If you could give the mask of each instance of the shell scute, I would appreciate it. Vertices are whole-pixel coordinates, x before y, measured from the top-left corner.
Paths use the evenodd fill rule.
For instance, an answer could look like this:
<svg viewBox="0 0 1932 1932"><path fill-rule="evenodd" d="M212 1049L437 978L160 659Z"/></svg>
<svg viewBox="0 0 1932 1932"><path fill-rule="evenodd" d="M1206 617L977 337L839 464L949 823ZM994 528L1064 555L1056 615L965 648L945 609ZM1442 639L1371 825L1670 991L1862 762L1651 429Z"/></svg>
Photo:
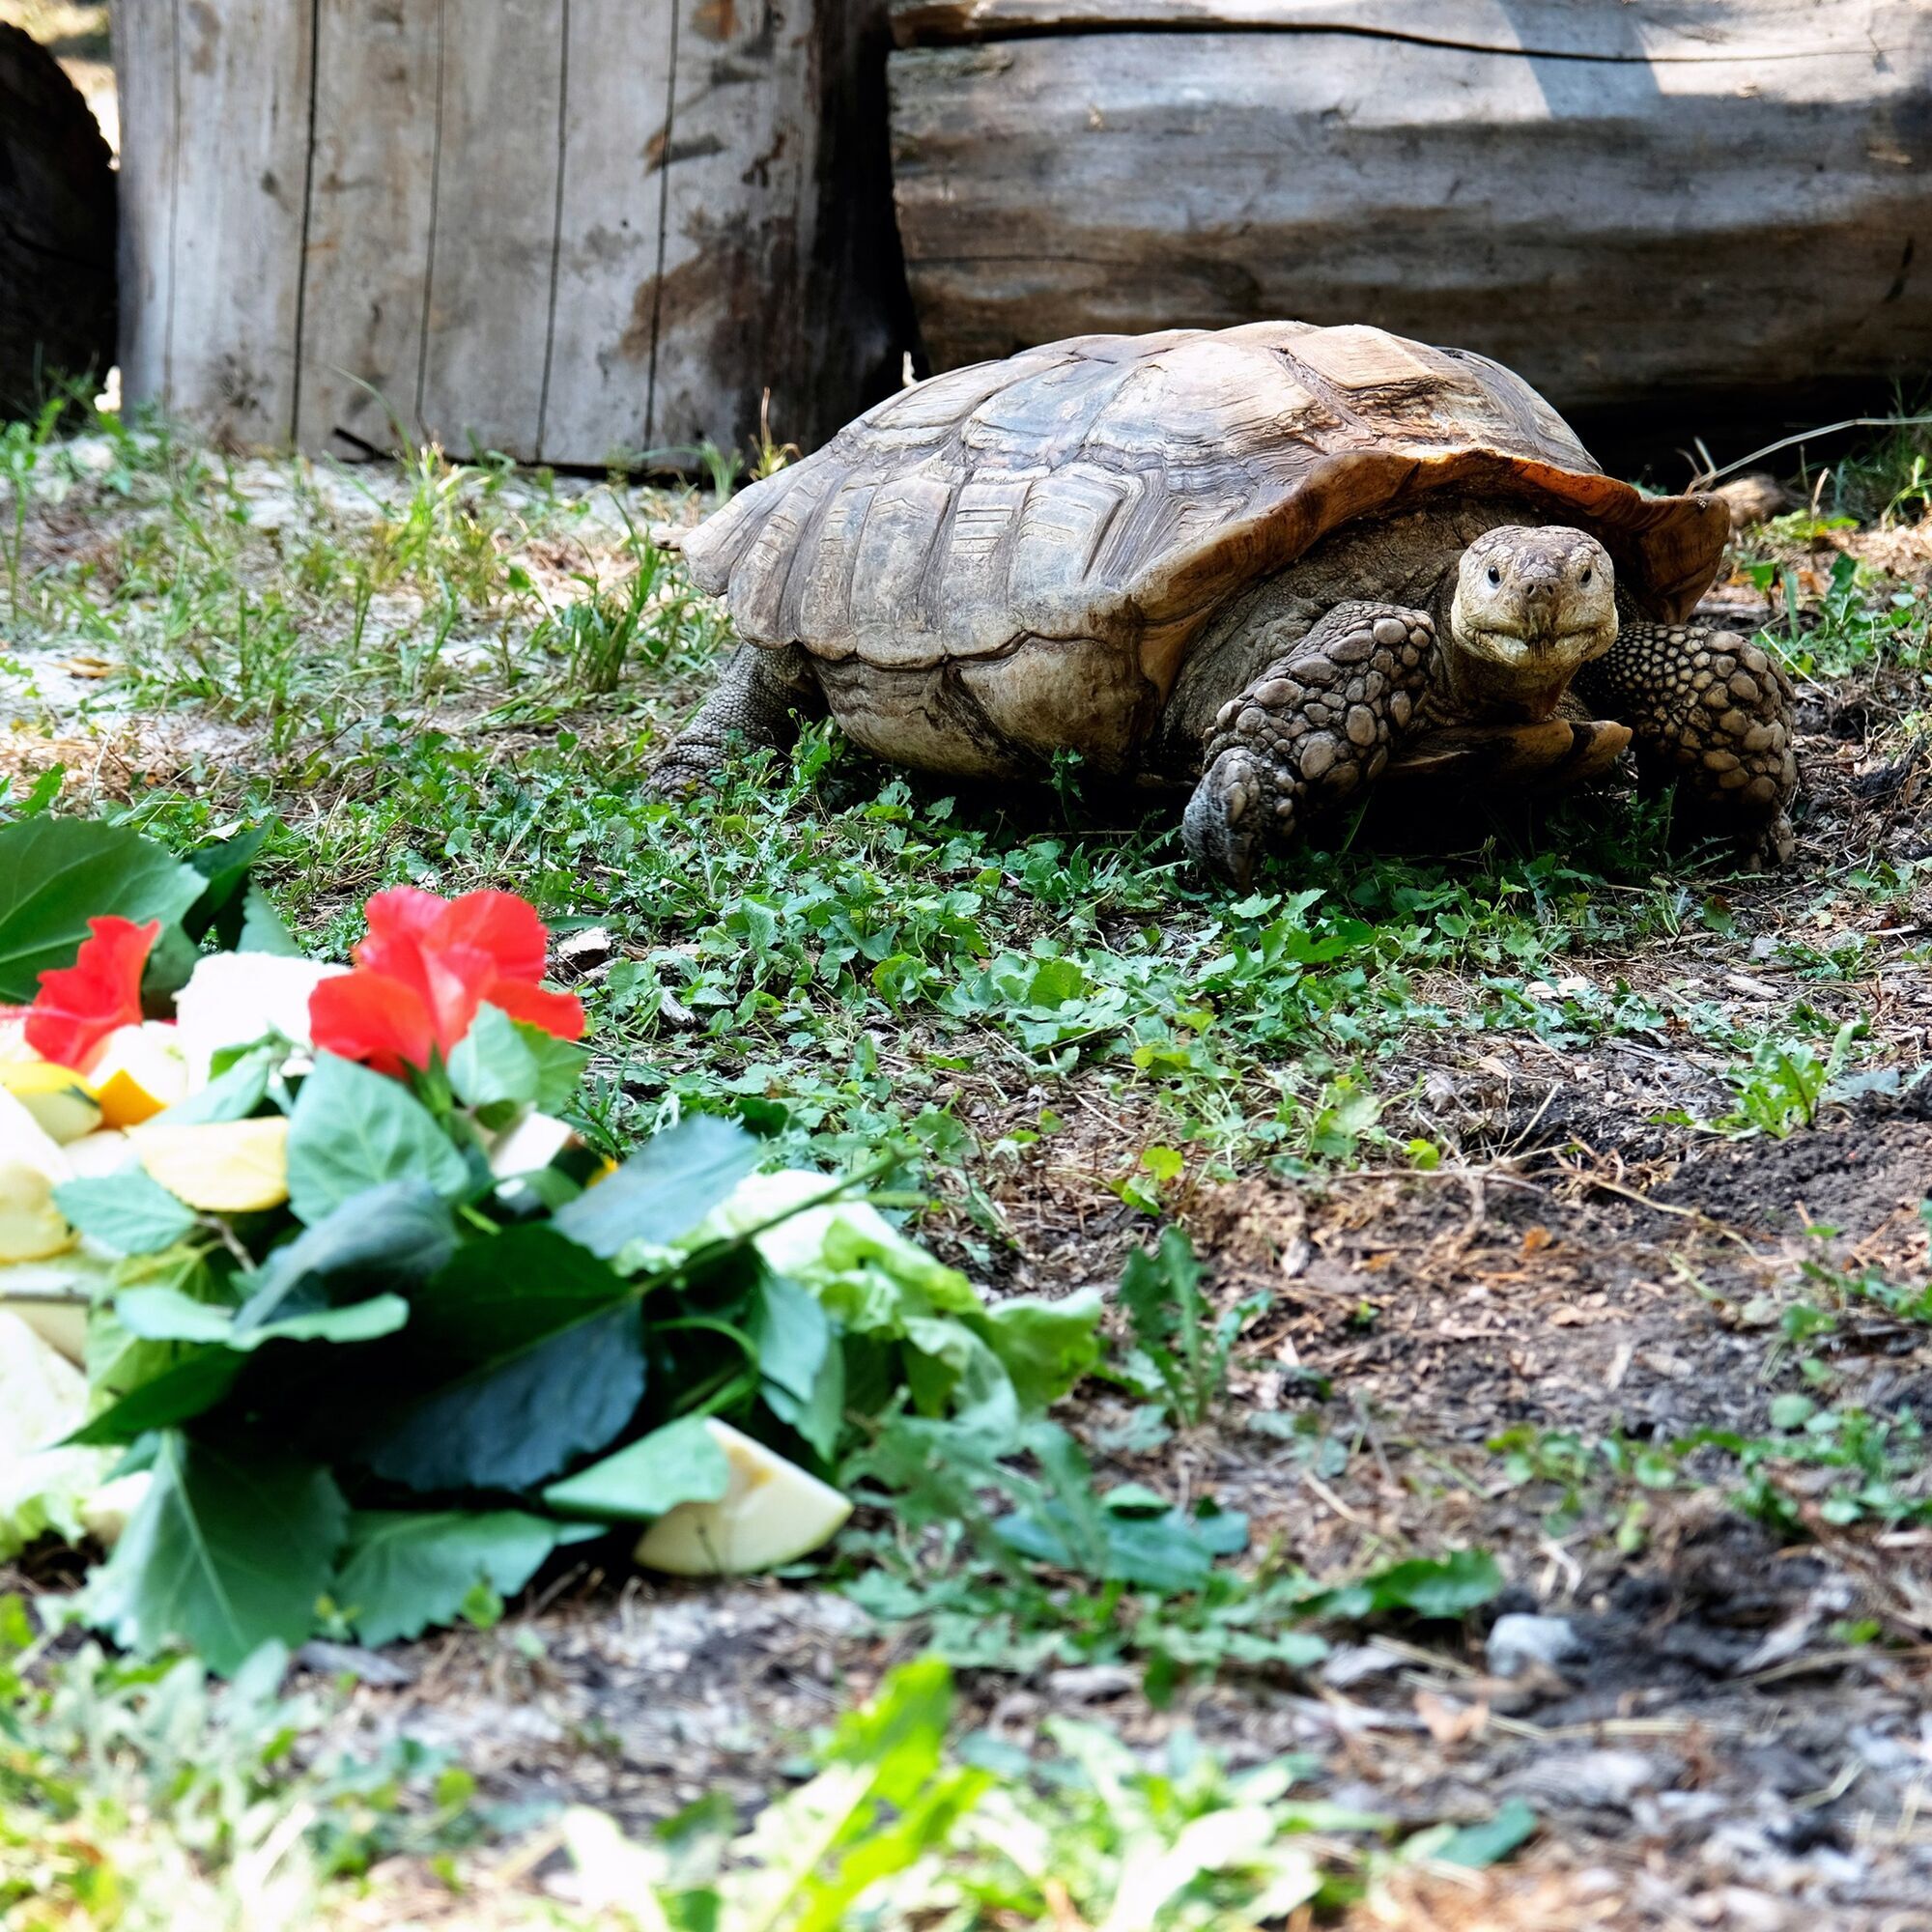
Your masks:
<svg viewBox="0 0 1932 1932"><path fill-rule="evenodd" d="M1729 523L1723 503L1707 496L1650 499L1603 472L1550 405L1515 374L1474 352L1434 348L1368 327L1268 323L1223 330L1079 338L931 379L879 404L812 456L746 491L704 525L676 538L702 588L728 591L741 634L759 645L801 644L820 658L905 668L996 657L1034 638L1083 639L1125 653L1163 691L1212 612L1261 576L1278 572L1343 524L1448 494L1514 496L1549 519L1582 524L1605 542L1651 615L1681 621L1717 571Z"/></svg>

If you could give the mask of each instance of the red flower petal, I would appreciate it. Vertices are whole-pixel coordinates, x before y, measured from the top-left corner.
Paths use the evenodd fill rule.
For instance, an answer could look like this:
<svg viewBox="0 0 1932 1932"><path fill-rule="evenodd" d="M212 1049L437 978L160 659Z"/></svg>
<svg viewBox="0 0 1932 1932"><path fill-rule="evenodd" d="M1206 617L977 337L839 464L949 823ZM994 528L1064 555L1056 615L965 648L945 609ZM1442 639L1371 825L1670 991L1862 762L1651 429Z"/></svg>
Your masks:
<svg viewBox="0 0 1932 1932"><path fill-rule="evenodd" d="M111 916L89 921L91 937L80 945L73 967L44 971L24 1030L27 1041L43 1058L69 1066L79 1066L95 1046L118 1026L141 1021L140 985L149 954L162 928L158 919L139 925L122 917Z"/></svg>
<svg viewBox="0 0 1932 1932"><path fill-rule="evenodd" d="M512 980L541 980L546 968L549 935L535 908L516 895L498 891L478 891L464 895L447 906L423 943L427 952L457 946L475 947L492 956L497 974Z"/></svg>
<svg viewBox="0 0 1932 1932"><path fill-rule="evenodd" d="M425 951L423 961L435 1037L445 1056L471 1027L479 1006L496 976L496 963L488 952L471 946L454 946Z"/></svg>
<svg viewBox="0 0 1932 1932"><path fill-rule="evenodd" d="M522 981L499 980L486 990L484 998L514 1019L530 1024L560 1038L574 1041L582 1038L586 1023L583 1006L574 995L553 991Z"/></svg>
<svg viewBox="0 0 1932 1932"><path fill-rule="evenodd" d="M399 1078L406 1067L428 1068L436 1043L429 1007L413 988L400 980L362 969L322 980L311 993L309 1012L312 1038L317 1048L370 1065L377 1071Z"/></svg>
<svg viewBox="0 0 1932 1932"><path fill-rule="evenodd" d="M449 903L440 896L413 887L391 888L373 895L364 907L368 932L352 953L357 965L406 980L423 990L421 957L423 946Z"/></svg>

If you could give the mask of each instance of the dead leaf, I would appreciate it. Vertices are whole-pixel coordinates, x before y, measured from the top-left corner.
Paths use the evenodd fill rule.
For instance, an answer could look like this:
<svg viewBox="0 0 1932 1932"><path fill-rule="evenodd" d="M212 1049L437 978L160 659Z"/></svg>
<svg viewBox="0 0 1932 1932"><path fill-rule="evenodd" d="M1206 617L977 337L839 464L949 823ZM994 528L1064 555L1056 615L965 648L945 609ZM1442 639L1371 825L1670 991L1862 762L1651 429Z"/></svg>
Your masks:
<svg viewBox="0 0 1932 1932"><path fill-rule="evenodd" d="M1487 1727L1490 1717L1490 1705L1480 1701L1466 1705L1454 1702L1431 1690L1417 1690L1414 1701L1416 1712L1434 1739L1442 1746L1456 1745L1481 1735Z"/></svg>
<svg viewBox="0 0 1932 1932"><path fill-rule="evenodd" d="M1527 1228L1522 1237L1521 1247L1524 1254L1533 1254L1548 1248L1552 1244L1553 1238L1548 1229L1540 1223Z"/></svg>

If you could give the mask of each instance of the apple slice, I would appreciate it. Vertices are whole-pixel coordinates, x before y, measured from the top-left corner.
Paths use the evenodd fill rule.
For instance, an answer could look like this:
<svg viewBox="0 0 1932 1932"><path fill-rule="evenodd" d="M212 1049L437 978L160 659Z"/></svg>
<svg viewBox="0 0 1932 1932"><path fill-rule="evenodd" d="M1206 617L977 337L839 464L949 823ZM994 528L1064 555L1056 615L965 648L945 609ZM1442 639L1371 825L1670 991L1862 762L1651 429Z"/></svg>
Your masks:
<svg viewBox="0 0 1932 1932"><path fill-rule="evenodd" d="M103 1115L99 1100L90 1084L76 1071L43 1059L14 1063L0 1061L0 1086L19 1099L53 1141L64 1146L99 1129Z"/></svg>
<svg viewBox="0 0 1932 1932"><path fill-rule="evenodd" d="M109 1034L84 1068L101 1108L101 1122L108 1127L128 1128L146 1121L186 1095L190 1075L175 1027L163 1021L127 1024Z"/></svg>
<svg viewBox="0 0 1932 1932"><path fill-rule="evenodd" d="M279 1115L239 1121L174 1125L158 1122L133 1128L128 1137L149 1176L191 1208L210 1213L234 1213L265 1210L286 1202L288 1118Z"/></svg>
<svg viewBox="0 0 1932 1932"><path fill-rule="evenodd" d="M71 1178L71 1165L20 1099L0 1088L0 1264L41 1261L72 1248L76 1236L51 1198L54 1186Z"/></svg>
<svg viewBox="0 0 1932 1932"><path fill-rule="evenodd" d="M724 1422L709 1418L704 1425L727 1460L728 1479L725 1494L714 1501L679 1503L656 1520L638 1543L634 1557L639 1564L668 1574L692 1577L749 1574L779 1567L802 1557L830 1540L850 1517L853 1505L844 1495Z"/></svg>
<svg viewBox="0 0 1932 1932"><path fill-rule="evenodd" d="M349 970L341 965L286 955L250 952L213 954L202 957L174 1000L182 1048L192 1077L205 1083L214 1052L225 1048L248 1046L273 1033L299 1048L310 1047L309 1000L317 984Z"/></svg>

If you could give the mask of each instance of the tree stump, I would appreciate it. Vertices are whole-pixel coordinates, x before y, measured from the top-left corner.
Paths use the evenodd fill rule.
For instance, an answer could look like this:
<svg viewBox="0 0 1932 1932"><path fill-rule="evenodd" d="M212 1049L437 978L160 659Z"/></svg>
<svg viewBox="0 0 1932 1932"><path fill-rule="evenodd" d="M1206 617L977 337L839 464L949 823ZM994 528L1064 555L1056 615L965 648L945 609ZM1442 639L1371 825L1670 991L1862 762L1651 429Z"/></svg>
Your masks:
<svg viewBox="0 0 1932 1932"><path fill-rule="evenodd" d="M57 379L103 374L112 358L115 332L115 181L110 155L93 114L52 56L17 28L0 24L0 418L32 414Z"/></svg>
<svg viewBox="0 0 1932 1932"><path fill-rule="evenodd" d="M154 398L221 442L354 455L412 438L572 467L690 461L702 440L739 446L758 430L764 390L780 439L813 441L896 382L910 329L893 223L885 113L883 0L321 0L283 7L257 0L117 0L113 21L123 103L124 385L130 398Z"/></svg>

